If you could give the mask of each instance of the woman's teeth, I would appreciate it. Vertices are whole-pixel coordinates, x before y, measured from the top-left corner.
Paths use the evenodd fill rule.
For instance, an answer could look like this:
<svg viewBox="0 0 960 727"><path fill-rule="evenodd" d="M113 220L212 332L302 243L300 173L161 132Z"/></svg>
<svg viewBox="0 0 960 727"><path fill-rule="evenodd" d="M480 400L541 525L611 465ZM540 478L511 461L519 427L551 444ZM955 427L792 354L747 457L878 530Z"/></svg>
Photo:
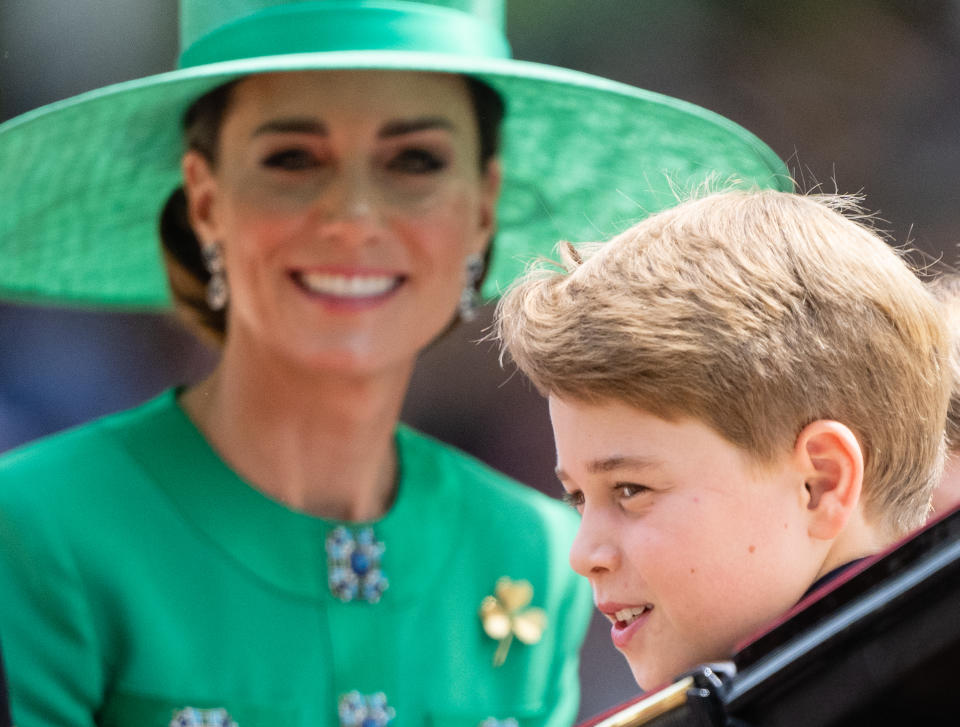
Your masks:
<svg viewBox="0 0 960 727"><path fill-rule="evenodd" d="M653 609L649 604L641 607L626 608L616 611L614 615L618 623L622 623L627 626L648 610Z"/></svg>
<svg viewBox="0 0 960 727"><path fill-rule="evenodd" d="M397 285L398 277L394 276L372 275L349 276L320 273L300 273L298 278L304 287L313 293L350 298L358 298L376 296L387 292Z"/></svg>

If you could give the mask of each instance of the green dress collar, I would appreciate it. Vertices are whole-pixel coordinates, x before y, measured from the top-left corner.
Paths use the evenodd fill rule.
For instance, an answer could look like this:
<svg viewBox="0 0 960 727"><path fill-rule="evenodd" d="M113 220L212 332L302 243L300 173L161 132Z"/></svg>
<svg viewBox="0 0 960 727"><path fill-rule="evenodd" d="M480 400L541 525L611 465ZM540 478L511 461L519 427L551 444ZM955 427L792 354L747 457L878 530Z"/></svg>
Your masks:
<svg viewBox="0 0 960 727"><path fill-rule="evenodd" d="M353 600L358 607L400 606L414 601L451 565L462 507L457 479L436 455L439 445L400 424L395 435L400 475L397 498L383 518L365 524L322 519L289 508L263 494L227 466L177 403L177 390L170 389L133 412L116 433L150 479L163 489L186 520L239 566L272 586L296 596L325 601L336 601L328 585L327 537L340 525L354 532L369 526L386 548L379 563L390 584L377 605Z"/></svg>

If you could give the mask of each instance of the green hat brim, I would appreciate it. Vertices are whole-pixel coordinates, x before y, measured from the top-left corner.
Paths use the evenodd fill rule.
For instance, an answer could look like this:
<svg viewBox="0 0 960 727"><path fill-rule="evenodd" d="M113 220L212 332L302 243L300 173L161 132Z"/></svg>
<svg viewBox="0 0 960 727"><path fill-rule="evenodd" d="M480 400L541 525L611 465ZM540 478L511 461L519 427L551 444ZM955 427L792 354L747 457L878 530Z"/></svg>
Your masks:
<svg viewBox="0 0 960 727"><path fill-rule="evenodd" d="M757 137L726 118L689 103L594 76L552 66L505 59L481 59L404 51L347 51L285 55L224 62L166 73L109 86L29 112L0 126L0 297L26 302L127 309L164 309L171 304L157 232L160 209L172 190L181 184L182 116L192 102L208 90L245 75L278 71L360 69L436 71L474 76L496 89L507 103L502 152L504 178L494 247L483 294L493 298L534 259L551 252L558 240L604 240L651 213L675 204L680 196L709 182L786 190L794 187L784 163Z"/></svg>

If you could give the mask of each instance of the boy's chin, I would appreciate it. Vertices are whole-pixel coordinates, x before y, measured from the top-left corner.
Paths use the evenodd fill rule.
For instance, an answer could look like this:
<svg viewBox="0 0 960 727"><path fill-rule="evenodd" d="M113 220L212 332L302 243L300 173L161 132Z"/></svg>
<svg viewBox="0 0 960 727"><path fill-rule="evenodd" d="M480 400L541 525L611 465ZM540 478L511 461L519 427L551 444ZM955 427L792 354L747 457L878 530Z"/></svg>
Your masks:
<svg viewBox="0 0 960 727"><path fill-rule="evenodd" d="M627 660L634 678L641 690L648 692L656 690L670 683L681 673L687 669L680 667L676 668L667 664L651 663L651 660L635 659L628 658Z"/></svg>
<svg viewBox="0 0 960 727"><path fill-rule="evenodd" d="M668 659L660 660L627 657L627 661L636 682L644 692L652 692L672 683L681 675L691 670L698 665L712 660L708 658L702 658L686 660Z"/></svg>

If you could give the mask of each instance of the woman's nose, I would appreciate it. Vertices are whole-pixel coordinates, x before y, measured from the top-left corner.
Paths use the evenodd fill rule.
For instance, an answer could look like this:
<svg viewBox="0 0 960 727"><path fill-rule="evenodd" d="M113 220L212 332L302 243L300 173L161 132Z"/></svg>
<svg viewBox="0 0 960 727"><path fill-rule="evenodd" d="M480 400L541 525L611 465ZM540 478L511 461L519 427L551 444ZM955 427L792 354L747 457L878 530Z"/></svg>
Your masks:
<svg viewBox="0 0 960 727"><path fill-rule="evenodd" d="M601 516L592 514L588 509L584 509L577 534L571 547L569 558L570 565L576 572L585 577L589 577L616 571L619 565L620 552L616 539L616 531Z"/></svg>
<svg viewBox="0 0 960 727"><path fill-rule="evenodd" d="M320 199L320 223L324 238L334 238L341 243L365 244L377 238L381 228L380 204L375 186L372 181L362 172L354 170L347 170L341 172L329 185Z"/></svg>

